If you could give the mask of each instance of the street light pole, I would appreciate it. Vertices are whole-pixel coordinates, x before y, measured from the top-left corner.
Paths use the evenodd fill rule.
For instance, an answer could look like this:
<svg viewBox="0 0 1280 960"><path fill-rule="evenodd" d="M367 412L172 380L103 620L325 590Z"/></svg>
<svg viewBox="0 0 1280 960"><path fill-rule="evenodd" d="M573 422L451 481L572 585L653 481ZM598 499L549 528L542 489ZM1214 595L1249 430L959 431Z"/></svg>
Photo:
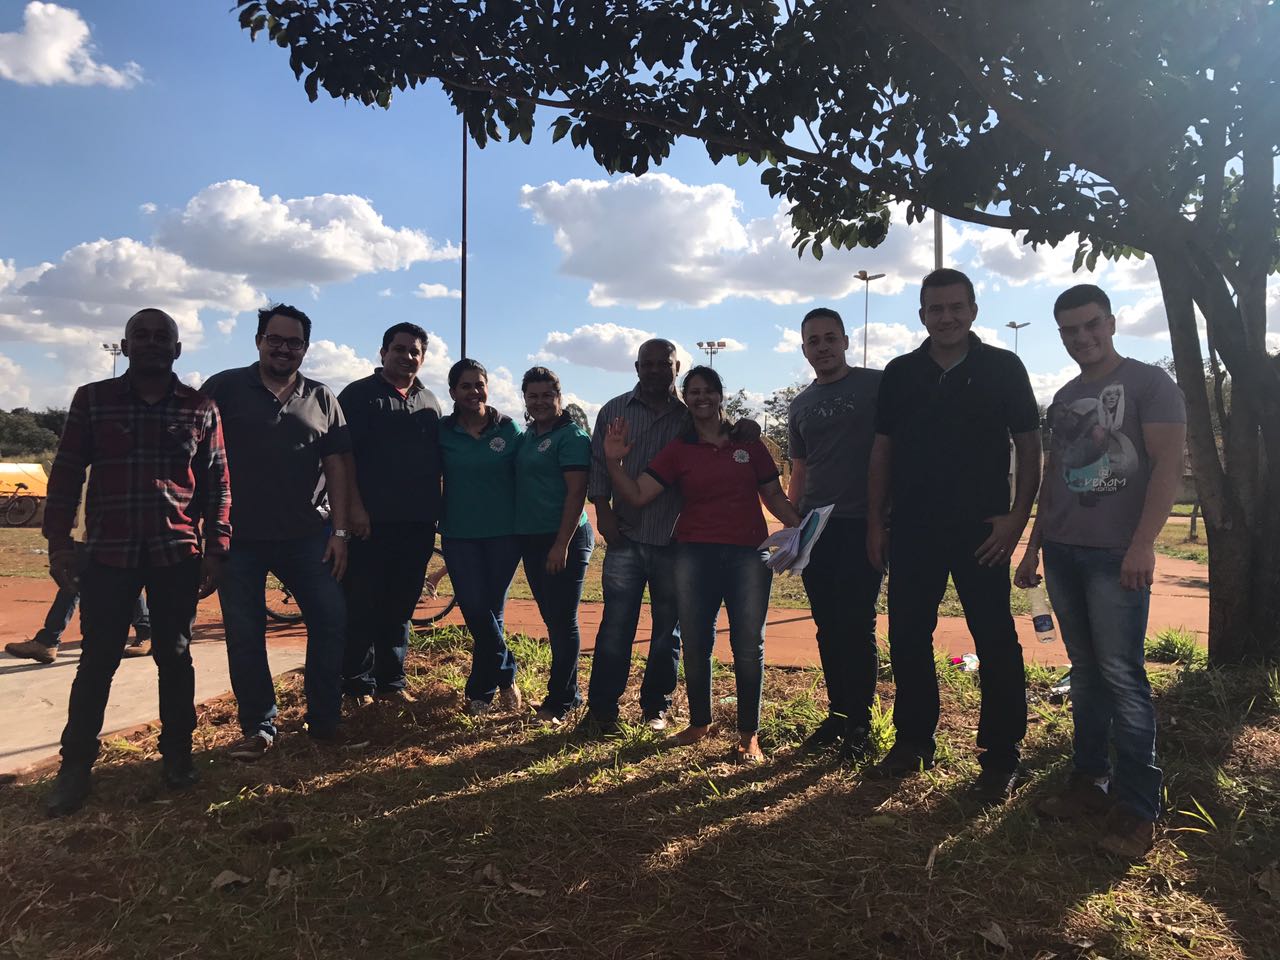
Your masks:
<svg viewBox="0 0 1280 960"><path fill-rule="evenodd" d="M713 368L714 366L714 356L726 348L726 341L722 340L709 340L705 341L698 341L697 346L708 354L708 365Z"/></svg>
<svg viewBox="0 0 1280 960"><path fill-rule="evenodd" d="M1018 331L1030 325L1030 321L1019 323L1012 321L1005 324L1006 327L1012 329L1014 332L1014 349L1015 355L1018 355Z"/></svg>
<svg viewBox="0 0 1280 960"><path fill-rule="evenodd" d="M117 343L104 343L101 345L103 350L111 354L113 365L113 370L112 377L116 378L117 363L117 359L121 352L121 346Z"/></svg>
<svg viewBox="0 0 1280 960"><path fill-rule="evenodd" d="M468 187L468 144L469 138L465 118L463 116L462 129L461 207L461 254L460 299L460 357L467 357L467 201Z"/></svg>
<svg viewBox="0 0 1280 960"><path fill-rule="evenodd" d="M867 367L868 357L869 304L869 285L871 281L885 277L885 273L869 274L865 270L861 270L854 276L864 282L864 320L863 343L863 367Z"/></svg>
<svg viewBox="0 0 1280 960"><path fill-rule="evenodd" d="M934 265L935 269L942 269L943 265L943 221L941 213L935 209L933 218L934 232Z"/></svg>

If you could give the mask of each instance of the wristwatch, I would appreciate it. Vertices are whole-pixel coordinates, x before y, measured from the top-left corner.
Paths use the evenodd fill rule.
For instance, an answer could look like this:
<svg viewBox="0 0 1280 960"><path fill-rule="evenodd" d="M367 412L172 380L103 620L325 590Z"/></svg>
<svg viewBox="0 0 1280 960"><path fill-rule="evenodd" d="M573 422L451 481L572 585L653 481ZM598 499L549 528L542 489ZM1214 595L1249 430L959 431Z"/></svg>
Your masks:
<svg viewBox="0 0 1280 960"><path fill-rule="evenodd" d="M333 536L344 541L351 539L351 534L345 529L338 528L332 531L332 536Z"/></svg>

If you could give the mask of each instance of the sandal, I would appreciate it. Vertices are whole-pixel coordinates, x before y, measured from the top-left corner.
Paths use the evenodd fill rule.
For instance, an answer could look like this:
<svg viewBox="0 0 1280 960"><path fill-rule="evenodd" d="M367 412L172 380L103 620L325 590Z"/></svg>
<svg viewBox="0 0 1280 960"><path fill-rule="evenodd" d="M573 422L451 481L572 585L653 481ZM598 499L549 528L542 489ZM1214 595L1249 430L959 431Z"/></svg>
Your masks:
<svg viewBox="0 0 1280 960"><path fill-rule="evenodd" d="M735 761L740 764L751 765L762 765L766 760L765 756L758 746L754 751L749 749L745 744L740 742L735 745L733 753Z"/></svg>
<svg viewBox="0 0 1280 960"><path fill-rule="evenodd" d="M687 746L705 739L713 734L717 728L714 723L704 728L689 726L675 734L666 737L661 743L665 748Z"/></svg>

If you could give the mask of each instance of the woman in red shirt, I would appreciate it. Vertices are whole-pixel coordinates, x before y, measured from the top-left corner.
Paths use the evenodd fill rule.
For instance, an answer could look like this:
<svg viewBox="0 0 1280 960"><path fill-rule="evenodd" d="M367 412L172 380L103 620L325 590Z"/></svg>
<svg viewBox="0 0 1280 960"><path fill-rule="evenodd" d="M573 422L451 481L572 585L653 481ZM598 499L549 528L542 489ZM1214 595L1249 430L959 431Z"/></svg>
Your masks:
<svg viewBox="0 0 1280 960"><path fill-rule="evenodd" d="M635 506L643 506L671 486L677 486L684 503L675 527L677 599L684 648L686 685L689 702L689 727L668 739L672 745L687 745L711 733L711 661L720 604L727 608L736 682L739 742L735 752L740 761L761 762L764 758L757 738L763 682L764 629L772 576L759 545L768 535L760 501L783 523L794 527L802 520L781 489L776 466L762 441L738 442L731 440L723 409L724 390L720 376L708 366L691 368L683 383L683 397L691 415L693 430L664 447L635 481L626 475L620 463L630 450L625 420L617 419L610 426L603 445L614 493Z"/></svg>

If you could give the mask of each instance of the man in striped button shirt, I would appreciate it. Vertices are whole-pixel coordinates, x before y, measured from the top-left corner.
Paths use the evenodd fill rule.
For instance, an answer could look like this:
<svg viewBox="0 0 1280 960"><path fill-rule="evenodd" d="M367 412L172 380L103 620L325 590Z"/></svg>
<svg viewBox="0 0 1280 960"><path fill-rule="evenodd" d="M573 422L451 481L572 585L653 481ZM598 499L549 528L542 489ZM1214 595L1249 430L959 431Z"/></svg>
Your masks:
<svg viewBox="0 0 1280 960"><path fill-rule="evenodd" d="M51 472L43 530L49 546L50 573L60 587L80 589L83 640L62 740L62 765L45 808L52 817L78 810L90 793L90 777L111 685L126 641L135 599L144 588L151 602L152 654L158 670L164 783L175 790L196 782L190 740L195 727L194 672L189 647L198 598L213 592L230 542L230 491L219 412L212 401L178 381L171 369L181 350L176 323L163 311L145 308L128 319L121 347L130 364L123 376L85 385L75 393ZM71 533L86 471L92 466L86 496L84 550L78 559Z"/></svg>

